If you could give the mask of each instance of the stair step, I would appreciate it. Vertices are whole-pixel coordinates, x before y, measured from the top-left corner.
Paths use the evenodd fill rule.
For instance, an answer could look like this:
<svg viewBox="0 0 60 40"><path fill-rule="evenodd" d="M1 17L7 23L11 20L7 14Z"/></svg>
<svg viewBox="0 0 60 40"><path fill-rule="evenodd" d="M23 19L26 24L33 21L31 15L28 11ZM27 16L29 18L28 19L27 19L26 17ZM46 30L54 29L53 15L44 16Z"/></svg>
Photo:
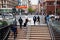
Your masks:
<svg viewBox="0 0 60 40"><path fill-rule="evenodd" d="M27 33L27 28L23 28L25 29L21 28L23 29L17 28L18 34L17 33L17 38L15 39L22 39L20 40L25 39L26 39L26 34L27 36L26 31ZM8 40L14 40L14 37L13 32L11 32L9 37Z"/></svg>
<svg viewBox="0 0 60 40"><path fill-rule="evenodd" d="M40 39L42 38L38 39L32 39L30 38L29 40L52 40L50 39ZM26 40L28 39L15 39L18 40ZM13 39L7 39L10 40L15 40Z"/></svg>
<svg viewBox="0 0 60 40"><path fill-rule="evenodd" d="M50 34L48 33L29 33L32 34Z"/></svg>
<svg viewBox="0 0 60 40"><path fill-rule="evenodd" d="M35 27L40 28L38 27L43 28L45 28L43 27L47 28L47 26L31 26L31 28L37 28Z"/></svg>
<svg viewBox="0 0 60 40"><path fill-rule="evenodd" d="M32 32L50 32L48 31L29 31Z"/></svg>
<svg viewBox="0 0 60 40"><path fill-rule="evenodd" d="M43 35L38 36L28 35L31 37L50 37L50 35L44 36L46 35L41 36Z"/></svg>
<svg viewBox="0 0 60 40"><path fill-rule="evenodd" d="M17 39L26 39L26 37L17 37ZM14 39L14 37L10 37L12 38L7 38L10 39Z"/></svg>
<svg viewBox="0 0 60 40"><path fill-rule="evenodd" d="M38 27L40 28L30 28L33 29L37 29L35 30L40 29L49 29L47 28L42 28Z"/></svg>
<svg viewBox="0 0 60 40"><path fill-rule="evenodd" d="M52 39L49 37L28 37L31 39Z"/></svg>
<svg viewBox="0 0 60 40"><path fill-rule="evenodd" d="M28 39L23 39L19 38L17 39L16 37L16 40L26 40ZM8 38L8 40L14 40L14 38Z"/></svg>
<svg viewBox="0 0 60 40"><path fill-rule="evenodd" d="M32 36L51 36L49 35L29 35Z"/></svg>
<svg viewBox="0 0 60 40"><path fill-rule="evenodd" d="M50 31L48 31L30 31L30 33L46 33ZM29 32L28 31L28 33L29 33Z"/></svg>
<svg viewBox="0 0 60 40"><path fill-rule="evenodd" d="M50 39L29 39L32 40L52 40Z"/></svg>
<svg viewBox="0 0 60 40"><path fill-rule="evenodd" d="M44 31L42 32L47 31L49 30L47 30L29 30L32 31Z"/></svg>
<svg viewBox="0 0 60 40"><path fill-rule="evenodd" d="M43 40L48 39L46 40L51 40L50 34L48 28L49 27L31 27L30 31L29 33L28 31L28 36L30 32L30 36L29 38L32 40L33 39L41 40L42 39Z"/></svg>
<svg viewBox="0 0 60 40"><path fill-rule="evenodd" d="M27 40L27 36L29 36L29 40L51 40L51 39L48 28L46 25L45 27L41 25L42 26L38 25L40 26L36 26L32 27L31 25L30 29L31 30L27 32L27 28L20 29L19 27L17 30L18 32L16 40ZM12 35L12 33L11 31L9 38L7 39L12 40L14 39L14 36L10 36Z"/></svg>
<svg viewBox="0 0 60 40"><path fill-rule="evenodd" d="M32 25L30 26L33 27L47 27L47 25L34 25L36 26Z"/></svg>

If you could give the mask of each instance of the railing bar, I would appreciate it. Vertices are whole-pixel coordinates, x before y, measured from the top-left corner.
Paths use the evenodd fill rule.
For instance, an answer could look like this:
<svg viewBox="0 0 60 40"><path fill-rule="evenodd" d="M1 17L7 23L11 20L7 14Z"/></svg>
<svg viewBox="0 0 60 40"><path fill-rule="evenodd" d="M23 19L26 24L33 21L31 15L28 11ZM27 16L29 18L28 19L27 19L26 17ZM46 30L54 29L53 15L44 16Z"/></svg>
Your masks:
<svg viewBox="0 0 60 40"><path fill-rule="evenodd" d="M51 37L52 40L55 40L55 37L53 32L52 27L51 28L48 21L48 25Z"/></svg>
<svg viewBox="0 0 60 40"><path fill-rule="evenodd" d="M9 26L3 26L5 27L1 27L0 30L7 27Z"/></svg>
<svg viewBox="0 0 60 40"><path fill-rule="evenodd" d="M5 40L10 30L10 27L6 35L3 40Z"/></svg>

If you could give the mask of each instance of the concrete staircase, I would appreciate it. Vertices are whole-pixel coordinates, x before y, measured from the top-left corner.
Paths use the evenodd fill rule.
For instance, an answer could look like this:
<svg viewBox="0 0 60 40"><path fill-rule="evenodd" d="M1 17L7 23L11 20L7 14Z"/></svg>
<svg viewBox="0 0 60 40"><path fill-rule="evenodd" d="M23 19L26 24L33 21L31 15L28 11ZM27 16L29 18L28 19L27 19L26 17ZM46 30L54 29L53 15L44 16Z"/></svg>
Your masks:
<svg viewBox="0 0 60 40"><path fill-rule="evenodd" d="M18 26L17 31L18 31L16 40L25 40L26 39L27 31L27 27L23 27L21 30ZM8 40L14 40L14 37L13 32L11 32L9 37Z"/></svg>
<svg viewBox="0 0 60 40"><path fill-rule="evenodd" d="M50 34L47 26L46 26L40 25L42 26L32 26L30 29L30 34L29 39L32 40L51 40Z"/></svg>
<svg viewBox="0 0 60 40"><path fill-rule="evenodd" d="M16 40L51 40L50 34L47 26L40 25L38 26L30 26L27 28L28 27L24 28L24 26L22 29L18 28L17 27L18 31L18 32ZM14 37L11 31L9 38L7 39L10 40L14 40L14 38L12 37Z"/></svg>

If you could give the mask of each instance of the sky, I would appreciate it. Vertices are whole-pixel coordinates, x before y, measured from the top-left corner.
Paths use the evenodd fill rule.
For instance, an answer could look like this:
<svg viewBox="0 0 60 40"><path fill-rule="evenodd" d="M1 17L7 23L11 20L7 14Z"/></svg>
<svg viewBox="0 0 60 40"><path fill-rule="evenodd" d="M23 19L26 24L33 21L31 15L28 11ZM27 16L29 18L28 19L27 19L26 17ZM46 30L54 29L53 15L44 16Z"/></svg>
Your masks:
<svg viewBox="0 0 60 40"><path fill-rule="evenodd" d="M31 0L31 4L33 5L37 5L38 4L38 0Z"/></svg>

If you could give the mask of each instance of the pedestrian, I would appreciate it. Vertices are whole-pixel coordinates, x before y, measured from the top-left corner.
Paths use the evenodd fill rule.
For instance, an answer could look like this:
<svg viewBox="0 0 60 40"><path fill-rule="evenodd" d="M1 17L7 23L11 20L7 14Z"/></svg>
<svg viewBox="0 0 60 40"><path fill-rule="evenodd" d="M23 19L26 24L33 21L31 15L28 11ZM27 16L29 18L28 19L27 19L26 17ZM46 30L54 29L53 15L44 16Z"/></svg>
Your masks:
<svg viewBox="0 0 60 40"><path fill-rule="evenodd" d="M29 20L28 19L27 17L25 20L24 27L26 27Z"/></svg>
<svg viewBox="0 0 60 40"><path fill-rule="evenodd" d="M23 21L21 17L20 17L18 21L19 21L20 27L22 30L22 25Z"/></svg>
<svg viewBox="0 0 60 40"><path fill-rule="evenodd" d="M17 35L17 21L15 20L14 19L13 24L9 25L11 26L11 29L14 35L14 40L16 39Z"/></svg>
<svg viewBox="0 0 60 40"><path fill-rule="evenodd" d="M50 17L49 16L48 14L45 18L45 22L48 23Z"/></svg>
<svg viewBox="0 0 60 40"><path fill-rule="evenodd" d="M40 17L38 15L37 20L40 24Z"/></svg>
<svg viewBox="0 0 60 40"><path fill-rule="evenodd" d="M34 25L35 25L36 20L36 16L33 17Z"/></svg>
<svg viewBox="0 0 60 40"><path fill-rule="evenodd" d="M47 23L47 16L45 16L45 23Z"/></svg>

